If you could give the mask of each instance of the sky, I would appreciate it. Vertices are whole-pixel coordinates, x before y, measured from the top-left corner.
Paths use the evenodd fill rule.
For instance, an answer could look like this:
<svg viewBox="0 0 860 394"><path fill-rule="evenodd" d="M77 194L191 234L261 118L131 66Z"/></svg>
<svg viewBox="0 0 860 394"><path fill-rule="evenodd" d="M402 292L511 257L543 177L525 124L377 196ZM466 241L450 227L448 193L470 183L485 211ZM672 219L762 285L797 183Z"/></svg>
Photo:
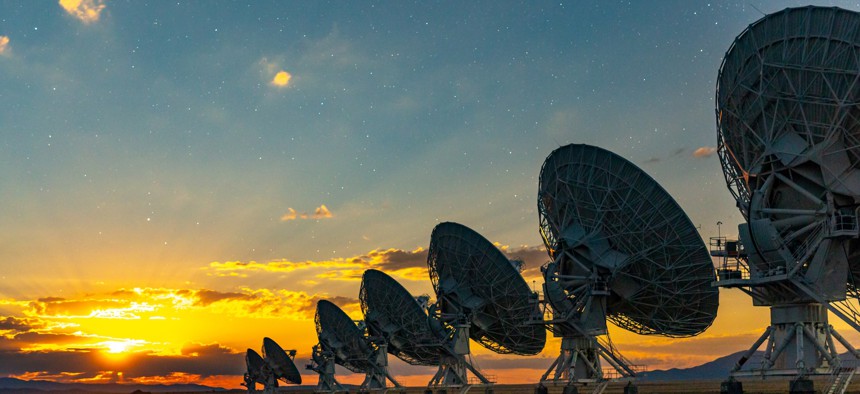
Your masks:
<svg viewBox="0 0 860 394"><path fill-rule="evenodd" d="M414 294L433 294L425 266L431 228L443 221L456 221L476 230L512 256L525 259L527 282L538 282L538 267L548 260L538 231L537 182L542 162L555 147L582 142L611 150L641 167L671 193L704 237L736 234L741 217L726 186L715 153L714 85L722 57L736 35L766 13L804 4L792 1L709 2L705 1L355 2L251 2L56 0L0 1L0 376L82 382L200 383L239 388L246 348L260 349L264 335L297 352L296 361L302 369L316 340L313 317L317 300L331 299L356 319L362 318L357 301L361 272L370 267L388 272ZM644 337L611 327L612 339L627 358L653 369L694 366L748 347L767 325L768 314L736 290L722 290L718 318L706 333L686 340ZM539 356L500 356L472 343L477 365L502 383L535 382L558 353L559 341L553 338ZM392 371L406 384L425 385L435 371L390 359ZM358 383L363 378L338 368L341 382ZM860 11L858 2L822 3ZM857 343L860 333L842 332Z"/></svg>

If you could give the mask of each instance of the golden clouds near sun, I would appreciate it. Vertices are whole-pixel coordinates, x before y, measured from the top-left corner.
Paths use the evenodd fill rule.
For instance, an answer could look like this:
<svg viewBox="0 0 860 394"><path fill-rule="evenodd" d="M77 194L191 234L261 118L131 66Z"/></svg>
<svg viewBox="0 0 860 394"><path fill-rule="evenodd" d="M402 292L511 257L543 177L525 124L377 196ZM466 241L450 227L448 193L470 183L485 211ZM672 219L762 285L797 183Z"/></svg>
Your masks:
<svg viewBox="0 0 860 394"><path fill-rule="evenodd" d="M292 78L291 74L281 69L274 77L271 82L274 86L283 87L287 86Z"/></svg>
<svg viewBox="0 0 860 394"><path fill-rule="evenodd" d="M98 21L102 10L106 7L101 0L59 0L59 4L64 8L66 12L87 24Z"/></svg>
<svg viewBox="0 0 860 394"><path fill-rule="evenodd" d="M0 35L0 54L2 54L7 50L10 40L8 36L6 36Z"/></svg>

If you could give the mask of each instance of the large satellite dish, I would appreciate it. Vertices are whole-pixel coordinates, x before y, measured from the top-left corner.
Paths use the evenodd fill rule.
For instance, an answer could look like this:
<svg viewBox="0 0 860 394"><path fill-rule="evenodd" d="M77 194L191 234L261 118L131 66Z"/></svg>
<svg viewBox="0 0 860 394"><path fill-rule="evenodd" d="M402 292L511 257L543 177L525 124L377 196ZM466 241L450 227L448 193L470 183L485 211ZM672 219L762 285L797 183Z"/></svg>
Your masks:
<svg viewBox="0 0 860 394"><path fill-rule="evenodd" d="M860 200L860 44L860 13L837 8L808 7L780 10L753 23L738 36L728 50L719 71L716 100L719 157L728 187L747 222L739 226L739 236L748 257L739 256L736 266L723 268L717 286L741 288L751 294L754 305L771 307L771 325L750 350L749 355L768 339L764 365L752 374L805 376L811 374L828 374L840 365L831 337L840 338L826 321L828 309L859 331L856 311L845 300L848 292L855 296L860 275L857 211ZM743 359L732 374L740 377ZM803 340L814 345L803 350Z"/></svg>
<svg viewBox="0 0 860 394"><path fill-rule="evenodd" d="M292 357L287 354L275 341L267 337L263 338L262 354L263 358L273 373L276 379L284 380L285 382L298 385L302 383L301 375L295 365L293 359L295 355L295 351L291 351Z"/></svg>
<svg viewBox="0 0 860 394"><path fill-rule="evenodd" d="M247 387L249 393L256 393L256 383L262 384L266 393L277 391L278 384L278 380L282 380L286 383L301 385L302 379L294 363L295 350L291 350L289 355L274 341L267 337L263 339L262 356L252 349L247 349L245 357L247 371L244 376L244 381L243 385Z"/></svg>
<svg viewBox="0 0 860 394"><path fill-rule="evenodd" d="M333 353L336 364L341 365L353 372L360 373L365 373L366 377L361 386L361 390L386 389L386 377L397 387L401 385L388 373L385 345L368 341L363 332L344 311L334 304L326 300L320 300L317 304L315 321L318 338L322 346Z"/></svg>
<svg viewBox="0 0 860 394"><path fill-rule="evenodd" d="M247 349L245 357L247 371L244 375L244 381L243 385L248 388L249 393L253 393L256 392L256 385L257 383L265 385L267 384L270 373L266 368L267 367L266 363L258 353L252 349Z"/></svg>
<svg viewBox="0 0 860 394"><path fill-rule="evenodd" d="M370 335L384 338L388 344L388 352L412 365L438 365L442 343L439 337L430 327L427 313L413 296L395 280L381 271L371 269L364 271L359 296L360 303Z"/></svg>
<svg viewBox="0 0 860 394"><path fill-rule="evenodd" d="M714 276L713 266L704 243L683 210L660 185L638 167L616 154L594 146L570 144L556 149L546 159L540 172L538 202L541 235L552 261L543 266L545 299L554 314L550 322L554 335L562 338L561 354L542 378L543 383L602 381L601 357L625 377L634 377L635 371L631 364L620 355L608 340L606 321L638 334L687 337L699 334L712 324L718 308L718 291L710 286Z"/></svg>
<svg viewBox="0 0 860 394"><path fill-rule="evenodd" d="M546 335L544 328L530 323L538 311L536 294L532 292L512 262L505 257L495 246L479 234L465 226L450 222L437 224L432 232L428 256L429 273L437 299L430 315L451 330L451 350L462 357L469 354L468 338L472 339L494 352L505 354L533 355L539 353L545 345ZM450 360L449 364L444 361L431 384L459 386L465 384L467 367L485 384L491 383L469 364L458 364L457 360Z"/></svg>

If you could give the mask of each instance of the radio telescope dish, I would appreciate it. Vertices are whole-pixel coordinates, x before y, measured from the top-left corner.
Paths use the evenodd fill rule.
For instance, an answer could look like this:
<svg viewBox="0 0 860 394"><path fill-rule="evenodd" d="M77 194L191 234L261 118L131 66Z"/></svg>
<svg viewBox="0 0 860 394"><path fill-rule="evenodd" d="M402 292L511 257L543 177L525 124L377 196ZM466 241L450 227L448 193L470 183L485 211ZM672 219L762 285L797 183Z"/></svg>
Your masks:
<svg viewBox="0 0 860 394"><path fill-rule="evenodd" d="M810 374L824 374L840 364L830 336L840 338L827 323L828 309L859 331L860 325L845 300L847 291L856 295L855 283L860 279L860 246L857 216L860 203L860 104L860 13L837 8L811 7L790 8L765 16L745 29L729 47L719 71L716 96L718 153L727 185L747 223L739 225L739 237L749 257L739 257L734 266L724 269L717 286L746 288L755 305L771 307L771 325L750 351L750 355L768 338L765 362L759 374L803 376ZM804 337L816 346L810 351L802 352ZM732 374L739 377L743 359Z"/></svg>
<svg viewBox="0 0 860 394"><path fill-rule="evenodd" d="M543 349L546 340L545 329L528 324L535 311L534 294L512 263L490 242L473 230L458 223L444 222L434 228L428 253L429 271L434 290L441 301L440 313L445 314L464 314L471 318L470 337L488 349L501 354L535 355Z"/></svg>
<svg viewBox="0 0 860 394"><path fill-rule="evenodd" d="M266 337L263 339L262 354L264 359L268 364L276 379L281 379L288 383L296 384L298 385L302 383L301 375L295 365L292 357L288 356L286 352L272 339ZM295 356L295 351L291 351L291 355Z"/></svg>
<svg viewBox="0 0 860 394"><path fill-rule="evenodd" d="M247 387L249 392L255 392L256 383L266 385L269 379L270 372L267 368L267 364L259 354L252 349L247 349L245 357L247 371L244 375L244 381L243 385Z"/></svg>
<svg viewBox="0 0 860 394"><path fill-rule="evenodd" d="M687 337L699 334L712 324L718 307L718 290L710 286L714 276L713 266L704 243L684 211L661 186L638 167L612 152L593 146L572 144L558 148L547 157L542 167L539 180L538 206L542 239L552 260L543 267L545 299L553 311L552 329L555 335L563 338L561 355L543 377L544 382L555 368L553 383L566 378L569 382L603 378L598 355L602 357L627 378L635 375L630 363L617 353L611 343L597 338L607 334L606 321L638 334Z"/></svg>
<svg viewBox="0 0 860 394"><path fill-rule="evenodd" d="M539 353L545 345L546 333L542 327L529 324L537 311L537 295L531 291L525 281L511 262L491 243L479 234L465 226L451 222L444 222L437 225L432 231L428 257L429 273L438 301L431 309L431 316L451 329L452 343L449 348L461 358L469 353L468 337L494 352L505 354L533 355ZM469 364L442 366L431 384L438 383L456 385L465 384L465 368L470 369L485 385L490 382Z"/></svg>
<svg viewBox="0 0 860 394"><path fill-rule="evenodd" d="M385 344L378 344L367 340L364 334L346 313L334 304L326 300L320 300L317 304L317 309L315 317L316 331L321 345L333 353L335 362L354 372L367 374L365 380L361 385L361 389L384 389L386 377L397 387L401 385L388 373Z"/></svg>
<svg viewBox="0 0 860 394"><path fill-rule="evenodd" d="M415 298L401 285L395 280L381 271L369 269L363 273L359 297L366 324L370 335L384 338L388 344L388 352L412 365L438 365L442 343L440 339L431 329L426 312Z"/></svg>

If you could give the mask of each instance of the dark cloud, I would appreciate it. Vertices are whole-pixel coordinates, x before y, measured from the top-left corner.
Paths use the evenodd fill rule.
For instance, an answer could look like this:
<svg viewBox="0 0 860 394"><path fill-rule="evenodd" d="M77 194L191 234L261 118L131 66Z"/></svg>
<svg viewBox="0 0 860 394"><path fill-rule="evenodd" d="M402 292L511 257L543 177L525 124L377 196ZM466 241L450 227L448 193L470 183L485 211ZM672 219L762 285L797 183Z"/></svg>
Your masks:
<svg viewBox="0 0 860 394"><path fill-rule="evenodd" d="M550 259L544 247L542 246L524 246L516 249L507 249L505 252L509 259L514 259L524 261L524 271L527 270L538 269Z"/></svg>
<svg viewBox="0 0 860 394"><path fill-rule="evenodd" d="M43 297L45 298L41 298L37 299L37 301L46 303L59 302L66 300L64 299L66 298L58 297Z"/></svg>
<svg viewBox="0 0 860 394"><path fill-rule="evenodd" d="M203 345L197 344L188 344L179 355L160 355L144 352L133 353L125 356L120 369L115 360L105 357L101 352L92 350L26 352L6 350L0 351L0 375L19 375L36 372L46 376L61 375L68 376L70 381L92 378L102 371L121 371L126 379L151 376L165 376L176 373L195 374L204 377L219 375L241 375L244 371L244 354L216 344Z"/></svg>
<svg viewBox="0 0 860 394"><path fill-rule="evenodd" d="M359 299L355 298L340 296L326 296L314 295L300 306L296 306L298 312L302 313L307 319L313 319L315 315L317 303L321 300L326 300L336 305L348 313L354 312L360 309Z"/></svg>
<svg viewBox="0 0 860 394"><path fill-rule="evenodd" d="M6 330L11 331L24 332L45 327L45 323L36 318L18 318L10 316L4 318L0 318L0 331L4 331Z"/></svg>
<svg viewBox="0 0 860 394"><path fill-rule="evenodd" d="M418 249L411 251L399 249L388 249L386 250L375 250L370 252L366 255L360 257L360 260L373 262L376 267L382 270L391 271L395 271L407 268L413 268L415 267L426 268L428 251L423 249Z"/></svg>
<svg viewBox="0 0 860 394"><path fill-rule="evenodd" d="M34 345L43 345L47 344L54 345L61 345L78 344L82 343L83 339L81 336L67 333L43 333L30 331L18 334L6 341L0 341L1 342L8 342L18 348L26 347Z"/></svg>
<svg viewBox="0 0 860 394"><path fill-rule="evenodd" d="M196 292L196 297L197 299L194 304L196 306L207 306L215 302L226 300L252 300L255 296L247 294L232 292L221 292L203 289Z"/></svg>
<svg viewBox="0 0 860 394"><path fill-rule="evenodd" d="M364 262L378 269L388 272L411 268L427 268L427 263L428 251L423 249L418 249L411 251L399 249L388 249L386 250L374 250L363 256L357 257L350 261L358 263ZM547 254L543 246L524 246L513 249L511 248L503 248L503 251L509 259L516 259L524 262L526 268L539 267L548 260Z"/></svg>

